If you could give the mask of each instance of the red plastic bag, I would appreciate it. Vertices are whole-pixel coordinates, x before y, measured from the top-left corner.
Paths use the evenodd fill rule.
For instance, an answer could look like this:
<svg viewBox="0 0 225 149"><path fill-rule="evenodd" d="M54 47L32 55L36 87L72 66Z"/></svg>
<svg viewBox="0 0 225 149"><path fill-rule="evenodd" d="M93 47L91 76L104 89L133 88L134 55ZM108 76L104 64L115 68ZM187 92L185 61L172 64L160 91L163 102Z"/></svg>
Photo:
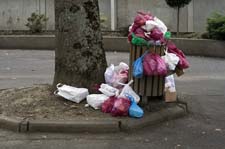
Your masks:
<svg viewBox="0 0 225 149"><path fill-rule="evenodd" d="M163 76L167 75L167 67L163 59L157 54L153 53L148 53L150 54L147 54L144 58L143 62L144 74L148 76L153 76L158 75Z"/></svg>
<svg viewBox="0 0 225 149"><path fill-rule="evenodd" d="M176 54L179 58L180 59L178 64L177 66L182 69L186 69L189 68L189 63L186 58L183 52L179 49L178 49L174 43L170 41L170 42L167 43L168 51L169 53L173 53Z"/></svg>
<svg viewBox="0 0 225 149"><path fill-rule="evenodd" d="M145 25L145 22L148 20L153 20L154 19L154 15L153 17L150 13L138 12L136 12L138 13L136 17L135 18L134 23L138 25L139 26Z"/></svg>
<svg viewBox="0 0 225 149"><path fill-rule="evenodd" d="M140 27L144 25L145 25L146 21L150 20L154 20L154 16L149 13L140 12L136 12L138 13L135 18L134 21L134 22L130 31L128 35L128 41L131 41L132 39L132 33L136 33L134 34L138 36L138 37L145 38L144 36L144 32L143 30L139 30Z"/></svg>
<svg viewBox="0 0 225 149"><path fill-rule="evenodd" d="M131 101L129 99L123 98L117 98L114 103L111 113L112 116L128 116L129 112L130 104L131 106Z"/></svg>
<svg viewBox="0 0 225 149"><path fill-rule="evenodd" d="M161 40L163 38L163 34L158 28L154 28L151 32L150 36L154 41Z"/></svg>
<svg viewBox="0 0 225 149"><path fill-rule="evenodd" d="M101 107L101 111L104 113L111 113L112 109L113 109L114 103L117 98L113 96L109 98L105 101L103 103Z"/></svg>

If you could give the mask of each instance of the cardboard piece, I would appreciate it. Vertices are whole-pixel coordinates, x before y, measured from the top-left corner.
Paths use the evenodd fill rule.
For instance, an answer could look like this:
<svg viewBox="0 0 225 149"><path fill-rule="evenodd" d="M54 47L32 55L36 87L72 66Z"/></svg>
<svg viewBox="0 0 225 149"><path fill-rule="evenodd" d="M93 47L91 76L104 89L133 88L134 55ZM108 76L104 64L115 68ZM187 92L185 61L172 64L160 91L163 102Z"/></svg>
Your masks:
<svg viewBox="0 0 225 149"><path fill-rule="evenodd" d="M174 92L170 92L168 88L165 90L165 102L176 102L177 100L177 95L176 91Z"/></svg>
<svg viewBox="0 0 225 149"><path fill-rule="evenodd" d="M177 67L176 66L175 72L178 77L182 76L184 73L183 69L181 69Z"/></svg>

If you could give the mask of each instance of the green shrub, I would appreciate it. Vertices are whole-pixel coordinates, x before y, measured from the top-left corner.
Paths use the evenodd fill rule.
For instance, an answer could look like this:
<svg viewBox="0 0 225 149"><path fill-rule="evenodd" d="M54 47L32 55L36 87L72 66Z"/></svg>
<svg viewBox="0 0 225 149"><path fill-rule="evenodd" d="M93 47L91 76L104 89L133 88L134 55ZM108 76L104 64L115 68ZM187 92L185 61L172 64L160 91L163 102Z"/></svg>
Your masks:
<svg viewBox="0 0 225 149"><path fill-rule="evenodd" d="M166 0L166 3L171 7L175 8L180 7L178 8L184 7L184 6L189 4L191 1L192 0Z"/></svg>
<svg viewBox="0 0 225 149"><path fill-rule="evenodd" d="M207 29L209 38L213 39L224 40L225 40L225 16L218 13L214 13L211 17L207 19Z"/></svg>
<svg viewBox="0 0 225 149"><path fill-rule="evenodd" d="M108 19L107 18L103 13L100 13L100 21L101 29L103 30L107 30L108 29L106 23Z"/></svg>
<svg viewBox="0 0 225 149"><path fill-rule="evenodd" d="M30 30L32 33L38 33L42 32L43 28L44 30L45 24L48 20L45 15L41 14L32 13L30 17L27 19L28 23L26 25Z"/></svg>

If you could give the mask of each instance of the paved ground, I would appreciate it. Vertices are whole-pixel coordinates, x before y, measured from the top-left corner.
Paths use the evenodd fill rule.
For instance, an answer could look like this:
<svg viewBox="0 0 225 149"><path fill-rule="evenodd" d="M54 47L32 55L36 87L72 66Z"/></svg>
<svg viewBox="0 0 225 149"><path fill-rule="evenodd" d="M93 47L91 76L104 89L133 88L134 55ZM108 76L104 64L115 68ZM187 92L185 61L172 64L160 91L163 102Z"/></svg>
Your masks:
<svg viewBox="0 0 225 149"><path fill-rule="evenodd" d="M89 148L93 149L106 148L135 148L172 149L176 148L187 149L220 149L225 148L225 84L225 59L219 59L199 57L188 57L192 67L187 71L185 75L180 78L176 78L177 90L184 96L189 104L191 114L184 118L173 121L171 121L152 127L148 127L141 130L128 133L104 134L89 134L85 133L81 134L51 134L47 133L35 134L19 134L4 130L0 130L0 149L8 148L23 149L34 149L43 148L56 149L65 148L69 149L80 148ZM45 83L51 83L54 75L54 53L51 51L38 51L0 50L0 88L5 88L27 86L34 84ZM121 61L128 62L128 53L113 53L107 53L108 63L114 63L116 64Z"/></svg>

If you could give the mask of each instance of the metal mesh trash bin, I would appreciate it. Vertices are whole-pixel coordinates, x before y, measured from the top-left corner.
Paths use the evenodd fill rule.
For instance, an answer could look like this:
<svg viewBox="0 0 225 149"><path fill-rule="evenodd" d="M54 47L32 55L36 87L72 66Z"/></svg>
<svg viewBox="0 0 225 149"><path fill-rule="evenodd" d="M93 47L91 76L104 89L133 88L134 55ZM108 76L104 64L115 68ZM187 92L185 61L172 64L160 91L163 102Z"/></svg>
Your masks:
<svg viewBox="0 0 225 149"><path fill-rule="evenodd" d="M133 85L132 83L132 88L133 88L135 92L141 96L141 100L142 104L146 104L148 101L149 100L157 98L159 99L163 99L164 90L165 76L144 76L141 78L134 78L132 74L133 70L133 66L132 65L135 60L145 53L145 51L149 50L150 53L156 53L160 55L160 56L164 55L164 46L152 46L148 47L144 46L138 46L131 44L130 53L130 58L129 67L130 65L129 77L130 81L132 78L134 81Z"/></svg>

